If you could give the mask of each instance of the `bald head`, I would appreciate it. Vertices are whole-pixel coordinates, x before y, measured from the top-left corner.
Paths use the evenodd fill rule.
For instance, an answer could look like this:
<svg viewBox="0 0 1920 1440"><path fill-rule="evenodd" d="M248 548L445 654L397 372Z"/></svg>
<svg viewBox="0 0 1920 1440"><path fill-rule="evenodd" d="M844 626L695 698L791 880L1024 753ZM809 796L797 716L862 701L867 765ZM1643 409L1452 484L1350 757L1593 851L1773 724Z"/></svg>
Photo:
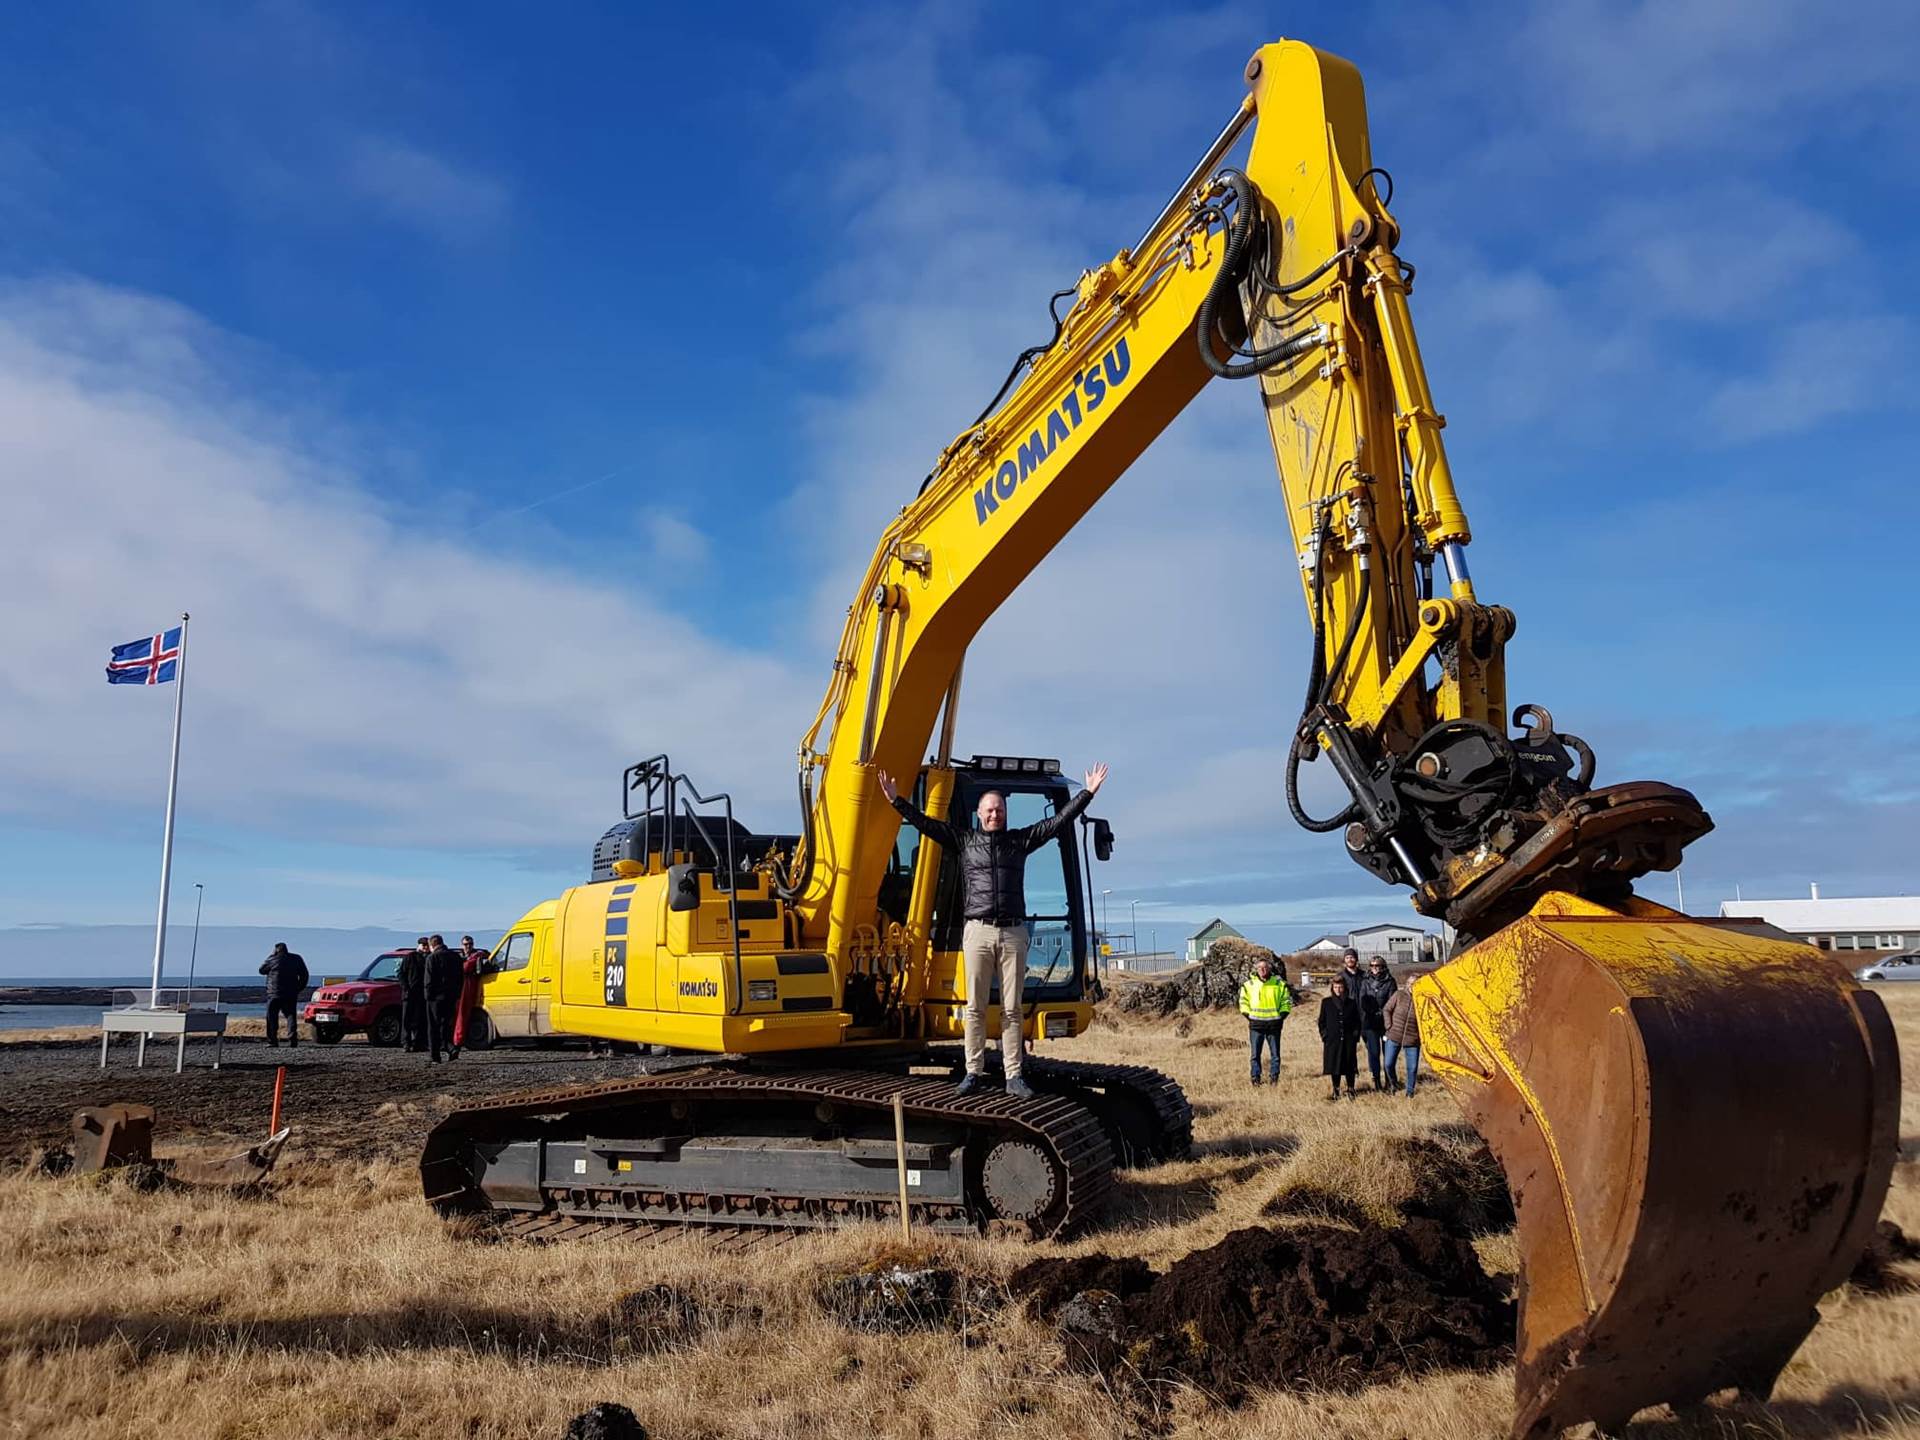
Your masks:
<svg viewBox="0 0 1920 1440"><path fill-rule="evenodd" d="M1004 830L1006 826L1007 810L1004 796L999 791L987 791L980 797L977 807L977 816L981 830L991 832Z"/></svg>

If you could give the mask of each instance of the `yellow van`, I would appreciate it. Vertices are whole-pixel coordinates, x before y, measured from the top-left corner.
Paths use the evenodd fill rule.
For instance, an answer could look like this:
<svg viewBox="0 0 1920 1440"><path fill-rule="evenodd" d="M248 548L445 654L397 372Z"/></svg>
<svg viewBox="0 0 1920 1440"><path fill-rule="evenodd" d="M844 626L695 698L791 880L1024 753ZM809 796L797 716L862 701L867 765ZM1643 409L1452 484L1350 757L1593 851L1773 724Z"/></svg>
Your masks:
<svg viewBox="0 0 1920 1440"><path fill-rule="evenodd" d="M535 906L502 936L492 950L486 973L482 977L479 1010L484 1014L489 1040L505 1041L555 1035L551 1011L554 984L554 947L548 942L558 902L550 900Z"/></svg>

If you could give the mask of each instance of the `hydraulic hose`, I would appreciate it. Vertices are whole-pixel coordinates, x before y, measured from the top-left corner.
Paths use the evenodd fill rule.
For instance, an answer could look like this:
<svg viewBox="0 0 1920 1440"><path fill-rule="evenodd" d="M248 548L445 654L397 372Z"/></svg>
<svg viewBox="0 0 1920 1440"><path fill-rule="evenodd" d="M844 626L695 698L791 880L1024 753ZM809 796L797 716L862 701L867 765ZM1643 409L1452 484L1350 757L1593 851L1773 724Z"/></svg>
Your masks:
<svg viewBox="0 0 1920 1440"><path fill-rule="evenodd" d="M806 858L805 868L797 882L784 865L780 867L784 874L775 876L772 887L779 898L792 904L804 893L810 882L815 860L815 828L809 769L803 761L797 783L803 823L801 844Z"/></svg>
<svg viewBox="0 0 1920 1440"><path fill-rule="evenodd" d="M1291 816L1302 828L1314 833L1328 833L1346 826L1358 815L1358 805L1351 802L1335 816L1323 820L1312 817L1305 811L1298 794L1298 773L1301 760L1301 745L1308 742L1310 737L1303 736L1289 750L1285 770L1285 795Z"/></svg>
<svg viewBox="0 0 1920 1440"><path fill-rule="evenodd" d="M1357 813L1357 806L1351 803L1335 816L1325 820L1317 819L1306 812L1298 794L1298 768L1313 741L1306 724L1324 698L1324 691L1329 682L1325 670L1324 580L1323 559L1327 537L1323 518L1314 537L1314 564L1312 584L1312 614L1313 636L1309 678L1300 728L1289 750L1285 767L1285 794L1291 817L1303 828L1314 833L1328 833L1350 823Z"/></svg>
<svg viewBox="0 0 1920 1440"><path fill-rule="evenodd" d="M1361 579L1358 599L1337 655L1322 684L1316 703L1324 703L1330 697L1333 686L1343 674L1368 606L1370 591L1369 574L1363 563L1359 572Z"/></svg>
<svg viewBox="0 0 1920 1440"><path fill-rule="evenodd" d="M1244 379L1275 367L1318 347L1322 342L1317 327L1286 337L1269 349L1240 352L1246 358L1222 360L1213 350L1221 304L1245 281L1251 262L1252 238L1259 218L1257 189L1242 172L1226 168L1216 178L1231 191L1235 199L1235 211L1229 223L1225 251L1220 268L1200 308L1196 324L1196 337L1203 362L1217 378ZM1343 255L1344 251L1336 253L1309 275L1287 286L1267 286L1272 293L1287 295L1315 281Z"/></svg>

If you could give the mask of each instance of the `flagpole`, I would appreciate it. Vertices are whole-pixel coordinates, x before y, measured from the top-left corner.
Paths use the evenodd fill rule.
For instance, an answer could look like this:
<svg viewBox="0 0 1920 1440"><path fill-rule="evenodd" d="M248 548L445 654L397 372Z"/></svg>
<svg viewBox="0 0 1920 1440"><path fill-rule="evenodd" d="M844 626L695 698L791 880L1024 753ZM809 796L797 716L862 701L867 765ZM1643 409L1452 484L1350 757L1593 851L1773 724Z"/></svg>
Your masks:
<svg viewBox="0 0 1920 1440"><path fill-rule="evenodd" d="M167 926L182 713L184 696L185 664L189 615L183 612L175 681L175 705L166 808L158 913L149 1008L156 1008L161 979Z"/></svg>

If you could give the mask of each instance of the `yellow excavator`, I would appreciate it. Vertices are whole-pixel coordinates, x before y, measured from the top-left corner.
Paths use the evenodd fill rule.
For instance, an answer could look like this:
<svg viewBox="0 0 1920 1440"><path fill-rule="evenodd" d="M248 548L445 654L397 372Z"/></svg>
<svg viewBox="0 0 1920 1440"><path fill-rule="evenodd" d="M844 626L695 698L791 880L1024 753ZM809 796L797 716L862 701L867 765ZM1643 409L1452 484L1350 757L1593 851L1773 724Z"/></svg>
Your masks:
<svg viewBox="0 0 1920 1440"><path fill-rule="evenodd" d="M1867 1241L1895 1158L1898 1057L1883 1007L1827 956L1742 923L1693 919L1634 895L1636 878L1672 867L1712 822L1691 793L1654 781L1596 786L1594 753L1536 704L1509 710L1503 657L1516 617L1480 599L1466 561L1470 537L1412 327L1389 181L1372 159L1360 75L1344 60L1286 40L1253 55L1239 109L1138 241L1055 297L1053 338L1022 354L998 396L946 449L879 541L846 622L823 704L799 746L800 832L756 835L659 756L626 772L624 818L597 850L595 878L531 913L507 945L547 994L554 1028L679 1053L629 1081L469 1106L435 1128L422 1161L426 1195L446 1213L489 1212L523 1234L705 1223L738 1235L896 1214L894 1100L901 1098L913 1217L927 1227L960 1231L1000 1222L1059 1236L1097 1215L1114 1166L1184 1154L1192 1115L1176 1084L1151 1070L1035 1059L1025 1072L1038 1095L954 1094L962 978L954 864L879 798L878 772L911 777L927 814L965 814L986 787L1007 794L1013 825L1059 811L1072 791L1045 757L952 754L964 654L982 624L1207 383L1250 379L1272 438L1312 635L1311 666L1283 780L1288 811L1459 935L1457 957L1413 986L1426 1054L1502 1163L1517 1205L1522 1268L1516 1436L1740 1388L1764 1396ZM1111 832L1086 820L1030 860L1029 1037L1063 1038L1088 1024L1090 850L1105 859ZM1335 814L1312 815L1300 796L1300 766L1325 762L1347 797Z"/></svg>

